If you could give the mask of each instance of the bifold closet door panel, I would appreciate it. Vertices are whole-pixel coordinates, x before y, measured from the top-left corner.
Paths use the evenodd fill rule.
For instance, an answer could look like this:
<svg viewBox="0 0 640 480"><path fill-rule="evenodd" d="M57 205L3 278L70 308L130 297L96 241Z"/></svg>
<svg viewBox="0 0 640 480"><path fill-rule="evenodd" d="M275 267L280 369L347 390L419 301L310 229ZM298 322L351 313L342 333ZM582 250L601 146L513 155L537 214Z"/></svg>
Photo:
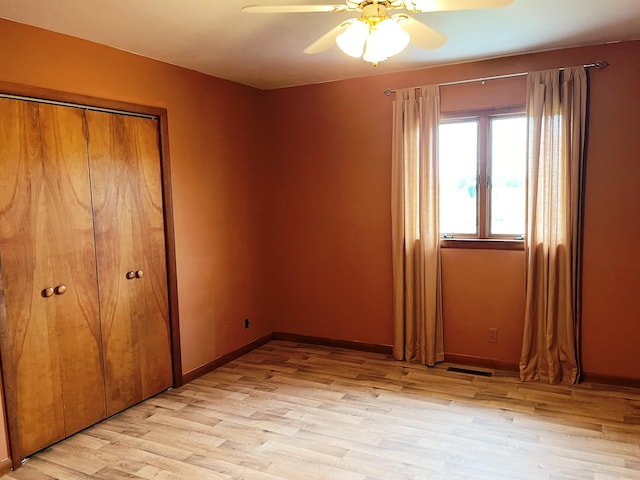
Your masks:
<svg viewBox="0 0 640 480"><path fill-rule="evenodd" d="M0 346L8 423L13 459L20 459L104 418L106 412L90 187L83 110L18 100L0 99L0 261L2 265L0 321Z"/></svg>
<svg viewBox="0 0 640 480"><path fill-rule="evenodd" d="M163 209L158 123L152 119L99 112L87 112L93 202L106 381L107 405L108 414L112 414L172 386L172 373Z"/></svg>

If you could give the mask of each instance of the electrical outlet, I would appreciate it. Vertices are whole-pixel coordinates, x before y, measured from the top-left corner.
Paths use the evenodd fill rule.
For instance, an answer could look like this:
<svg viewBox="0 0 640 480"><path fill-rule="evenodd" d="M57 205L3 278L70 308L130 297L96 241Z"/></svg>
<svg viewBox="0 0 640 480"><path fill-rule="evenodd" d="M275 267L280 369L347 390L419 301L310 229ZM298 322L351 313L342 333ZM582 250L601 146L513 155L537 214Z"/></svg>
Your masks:
<svg viewBox="0 0 640 480"><path fill-rule="evenodd" d="M244 328L247 329L250 327L250 321L248 318L244 320Z"/></svg>
<svg viewBox="0 0 640 480"><path fill-rule="evenodd" d="M491 343L497 343L497 335L498 331L497 328L488 328L488 342Z"/></svg>

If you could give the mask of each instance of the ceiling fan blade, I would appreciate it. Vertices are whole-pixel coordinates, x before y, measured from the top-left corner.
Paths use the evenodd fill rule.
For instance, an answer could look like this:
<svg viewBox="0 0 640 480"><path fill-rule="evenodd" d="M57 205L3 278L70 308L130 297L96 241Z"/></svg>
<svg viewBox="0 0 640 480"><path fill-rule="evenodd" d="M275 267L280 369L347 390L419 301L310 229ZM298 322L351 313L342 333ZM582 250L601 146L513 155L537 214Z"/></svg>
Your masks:
<svg viewBox="0 0 640 480"><path fill-rule="evenodd" d="M323 52L335 45L337 36L343 32L355 19L350 19L340 24L329 31L304 49L304 53L309 54L314 54Z"/></svg>
<svg viewBox="0 0 640 480"><path fill-rule="evenodd" d="M249 5L241 8L241 11L247 13L303 13L326 12L338 12L345 11L348 7L345 5Z"/></svg>
<svg viewBox="0 0 640 480"><path fill-rule="evenodd" d="M453 11L458 10L469 10L502 7L511 4L513 0L408 0L404 2L410 10L414 10L422 12Z"/></svg>
<svg viewBox="0 0 640 480"><path fill-rule="evenodd" d="M399 14L392 17L398 23L401 28L409 34L411 43L423 49L429 50L441 47L446 41L446 37L442 34L423 23L409 16L403 14Z"/></svg>

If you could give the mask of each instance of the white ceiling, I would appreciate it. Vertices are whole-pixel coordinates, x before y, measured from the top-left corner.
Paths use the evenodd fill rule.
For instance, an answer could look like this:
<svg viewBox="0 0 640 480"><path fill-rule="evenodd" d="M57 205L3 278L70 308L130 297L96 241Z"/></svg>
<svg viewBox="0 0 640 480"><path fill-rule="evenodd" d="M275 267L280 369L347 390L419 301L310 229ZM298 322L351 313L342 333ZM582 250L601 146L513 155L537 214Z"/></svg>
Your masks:
<svg viewBox="0 0 640 480"><path fill-rule="evenodd" d="M74 36L262 89L269 89L400 71L448 63L566 47L636 39L640 39L640 0L516 0L509 6L497 9L413 14L417 18L447 36L448 42L438 50L427 51L411 46L400 54L374 67L361 60L348 57L335 47L321 54L305 55L303 49L331 28L356 14L342 13L252 14L242 13L239 9L245 5L342 3L342 1L306 0L0 0L0 17Z"/></svg>

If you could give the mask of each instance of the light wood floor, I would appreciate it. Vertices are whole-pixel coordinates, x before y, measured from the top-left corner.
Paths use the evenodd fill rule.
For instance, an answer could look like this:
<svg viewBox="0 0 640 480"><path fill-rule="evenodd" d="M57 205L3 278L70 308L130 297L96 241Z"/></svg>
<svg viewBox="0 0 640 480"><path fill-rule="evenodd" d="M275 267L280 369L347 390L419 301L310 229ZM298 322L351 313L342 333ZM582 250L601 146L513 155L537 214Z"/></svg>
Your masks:
<svg viewBox="0 0 640 480"><path fill-rule="evenodd" d="M430 369L393 361L383 355L274 341L182 388L168 391L72 437L32 457L23 467L3 478L20 480L49 479L189 479L326 479L389 480L416 479L564 479L597 480L640 479L640 390L590 385L554 386L538 383L521 384L512 374L498 374L490 378L447 372L445 365Z"/></svg>

